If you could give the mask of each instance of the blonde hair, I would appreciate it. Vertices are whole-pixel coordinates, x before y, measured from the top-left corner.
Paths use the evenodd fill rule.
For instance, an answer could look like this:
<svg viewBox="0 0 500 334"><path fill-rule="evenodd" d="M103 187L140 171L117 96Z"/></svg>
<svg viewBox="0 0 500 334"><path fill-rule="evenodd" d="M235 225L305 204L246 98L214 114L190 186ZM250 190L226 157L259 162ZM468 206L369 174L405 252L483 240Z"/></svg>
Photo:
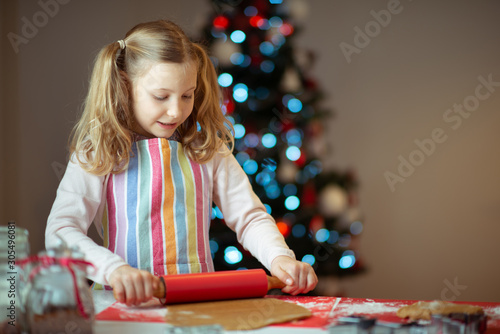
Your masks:
<svg viewBox="0 0 500 334"><path fill-rule="evenodd" d="M199 44L192 42L177 25L169 21L160 20L136 25L126 35L124 41L126 46L123 50L117 41L104 47L97 56L91 76L88 94L85 101L82 116L73 129L70 139L70 153L74 153L79 163L86 171L98 175L122 172L127 166L130 158L132 142L132 130L135 123L132 107L131 94L131 81L144 74L148 65L160 62L187 63L193 61L197 66L197 86L194 93L194 104L193 111L185 122L178 127L182 143L187 154L191 159L199 163L206 163L225 145L232 151L234 144L232 125L224 116L221 110L221 93L217 81L217 75L214 67L204 48Z"/></svg>

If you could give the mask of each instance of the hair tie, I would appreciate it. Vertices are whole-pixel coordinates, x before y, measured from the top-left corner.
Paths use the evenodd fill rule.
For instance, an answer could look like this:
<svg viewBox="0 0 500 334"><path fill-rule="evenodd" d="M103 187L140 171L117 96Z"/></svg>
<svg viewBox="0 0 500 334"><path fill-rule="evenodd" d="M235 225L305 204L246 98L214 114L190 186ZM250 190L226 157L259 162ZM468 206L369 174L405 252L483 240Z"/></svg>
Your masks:
<svg viewBox="0 0 500 334"><path fill-rule="evenodd" d="M126 45L124 40L118 40L118 42L120 46L121 49L125 49Z"/></svg>

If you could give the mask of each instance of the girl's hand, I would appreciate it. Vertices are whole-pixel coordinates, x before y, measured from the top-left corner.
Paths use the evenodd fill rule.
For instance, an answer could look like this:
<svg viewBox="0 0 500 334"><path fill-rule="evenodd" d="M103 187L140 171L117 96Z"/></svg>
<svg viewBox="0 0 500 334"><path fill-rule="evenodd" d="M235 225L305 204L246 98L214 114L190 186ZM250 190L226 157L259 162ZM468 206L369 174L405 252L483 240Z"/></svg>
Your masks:
<svg viewBox="0 0 500 334"><path fill-rule="evenodd" d="M119 267L112 272L109 279L110 284L114 290L114 294L118 302L125 303L128 305L137 305L150 299L153 297L153 290L158 288L160 282L159 278L146 271L133 268L127 264L123 266Z"/></svg>
<svg viewBox="0 0 500 334"><path fill-rule="evenodd" d="M306 293L314 289L318 281L317 277L313 269L309 264L295 260L287 256L278 256L273 261L271 265L271 274L279 279L287 285L287 286L282 289L283 292L295 295L302 293Z"/></svg>

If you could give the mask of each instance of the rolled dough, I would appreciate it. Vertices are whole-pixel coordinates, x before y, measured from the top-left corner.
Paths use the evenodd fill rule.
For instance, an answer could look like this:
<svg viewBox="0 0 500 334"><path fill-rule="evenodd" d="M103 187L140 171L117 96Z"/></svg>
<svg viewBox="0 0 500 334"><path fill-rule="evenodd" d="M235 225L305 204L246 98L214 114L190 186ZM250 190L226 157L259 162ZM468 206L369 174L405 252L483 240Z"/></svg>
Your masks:
<svg viewBox="0 0 500 334"><path fill-rule="evenodd" d="M306 318L311 316L311 311L299 305L273 298L254 298L248 299L194 303L173 305L167 306L166 322L176 326L198 326L219 324L226 330L247 330L260 328L272 324L281 323Z"/></svg>
<svg viewBox="0 0 500 334"><path fill-rule="evenodd" d="M435 314L446 316L452 313L481 314L485 313L481 307L465 304L457 304L438 300L429 302L420 301L410 305L402 307L396 311L397 316L404 318L409 318L412 320L417 320L421 319L426 320L431 320L432 315Z"/></svg>

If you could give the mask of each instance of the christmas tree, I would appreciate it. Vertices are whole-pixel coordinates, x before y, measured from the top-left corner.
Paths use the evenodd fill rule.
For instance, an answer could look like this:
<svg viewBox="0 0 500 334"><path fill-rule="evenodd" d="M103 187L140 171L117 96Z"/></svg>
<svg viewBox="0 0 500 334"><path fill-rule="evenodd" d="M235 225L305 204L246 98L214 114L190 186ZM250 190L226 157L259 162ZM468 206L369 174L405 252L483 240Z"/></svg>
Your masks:
<svg viewBox="0 0 500 334"><path fill-rule="evenodd" d="M341 276L359 274L364 268L358 250L359 237L363 228L357 197L357 181L353 171L325 171L321 159L329 154L323 138L323 124L330 111L320 107L324 95L317 83L307 72L313 66L314 56L312 52L300 50L293 45L294 38L300 30L296 18L304 8L305 2L289 0L212 0L215 10L203 33L203 39L208 47L219 74L218 80L223 92L223 110L234 126L235 144L234 155L248 176L254 190L276 221L280 231L298 259L310 263L320 276ZM214 206L210 242L216 270L228 270L263 267L239 245L234 234L224 225L223 214Z"/></svg>

